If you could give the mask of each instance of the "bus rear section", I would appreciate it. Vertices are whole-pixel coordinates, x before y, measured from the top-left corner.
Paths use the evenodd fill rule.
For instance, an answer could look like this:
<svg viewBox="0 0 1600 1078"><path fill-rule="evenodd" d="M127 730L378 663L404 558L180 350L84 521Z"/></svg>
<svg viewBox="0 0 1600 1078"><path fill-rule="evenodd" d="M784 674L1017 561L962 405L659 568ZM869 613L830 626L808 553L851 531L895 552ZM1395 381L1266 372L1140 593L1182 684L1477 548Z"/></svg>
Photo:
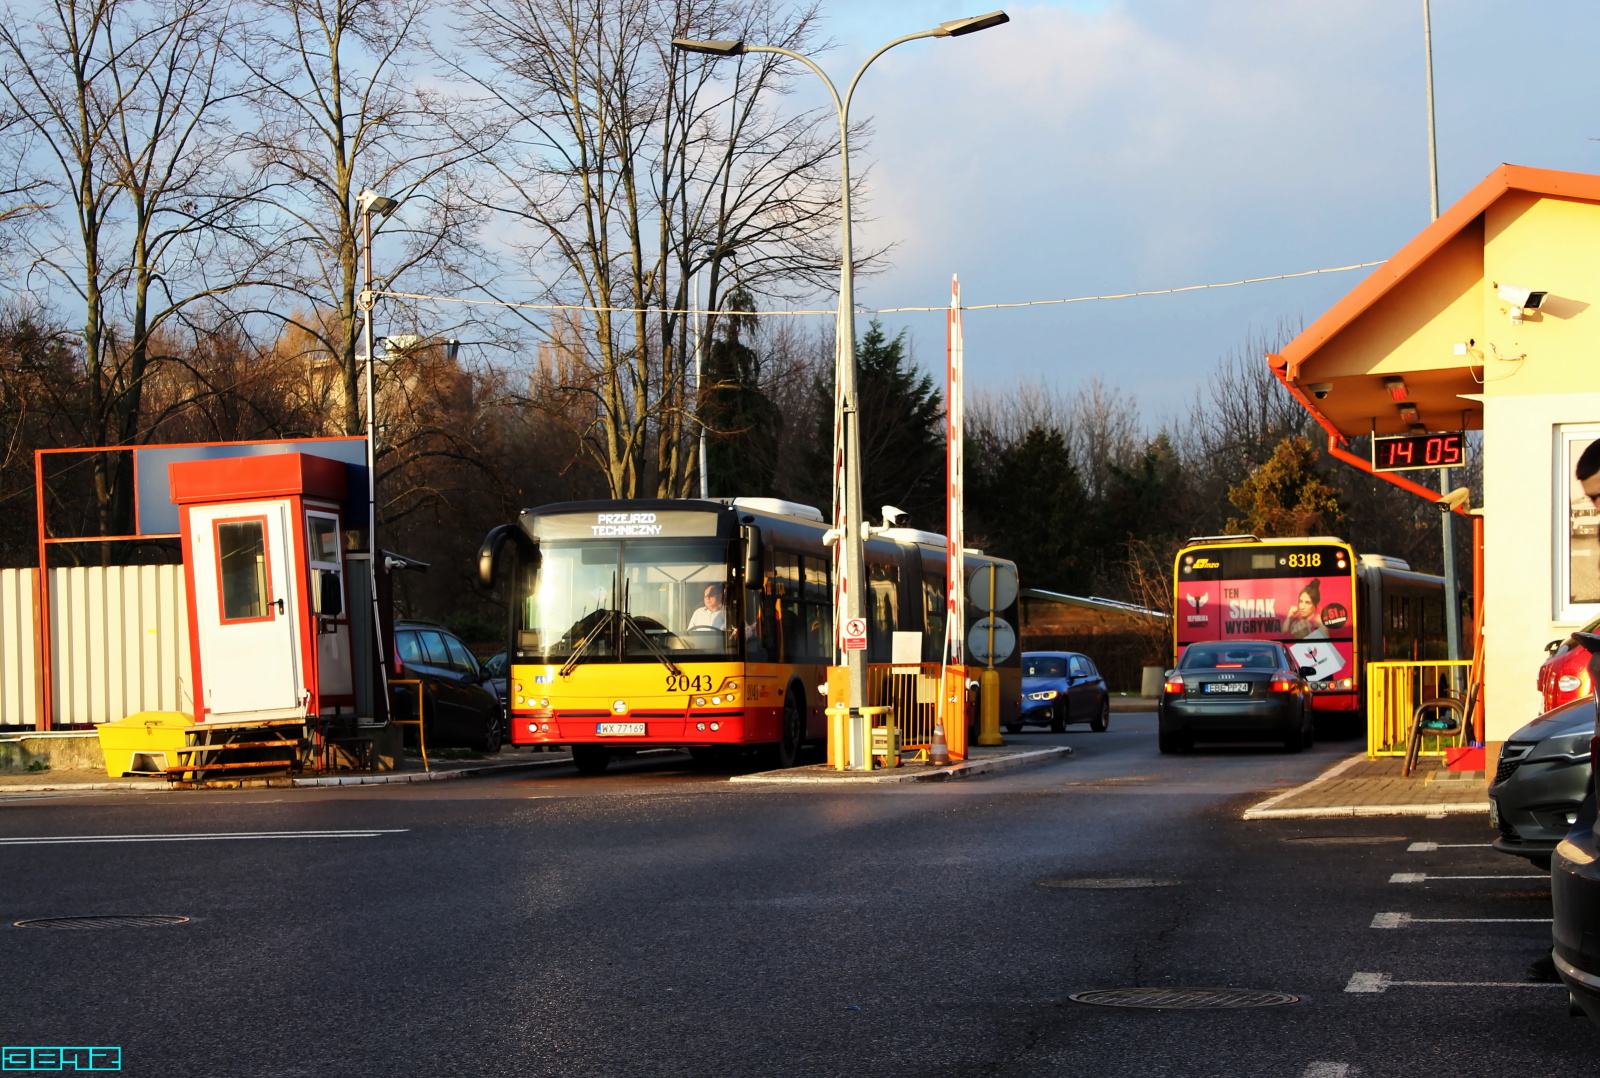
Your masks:
<svg viewBox="0 0 1600 1078"><path fill-rule="evenodd" d="M1174 641L1176 654L1191 643L1250 639L1282 641L1302 668L1309 668L1314 707L1318 712L1357 712L1361 707L1360 593L1357 584L1358 559L1348 545L1337 539L1260 540L1253 537L1224 537L1214 541L1195 541L1178 552L1174 570Z"/></svg>

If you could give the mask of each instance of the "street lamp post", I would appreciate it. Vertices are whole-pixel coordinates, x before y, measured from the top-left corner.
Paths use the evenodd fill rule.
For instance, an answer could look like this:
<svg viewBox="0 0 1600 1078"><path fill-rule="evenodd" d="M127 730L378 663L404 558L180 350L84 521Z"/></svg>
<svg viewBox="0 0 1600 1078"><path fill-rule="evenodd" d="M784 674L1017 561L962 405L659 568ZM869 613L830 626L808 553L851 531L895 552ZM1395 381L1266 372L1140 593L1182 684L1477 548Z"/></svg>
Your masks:
<svg viewBox="0 0 1600 1078"><path fill-rule="evenodd" d="M781 47L747 44L741 41L672 39L674 50L724 57L759 52L778 54L804 63L825 83L836 107L839 125L841 182L841 265L838 328L840 348L836 376L842 419L844 505L842 519L835 521L845 553L845 619L866 618L863 497L860 467L860 437L856 377L853 283L853 257L848 132L849 107L860 78L877 58L900 44L923 38L963 36L1010 21L1002 10L980 16L944 22L935 28L899 37L874 51L854 74L842 99L830 77L809 57ZM849 676L849 705L853 719L865 704L867 658L864 648L845 652ZM867 765L869 747L860 736L855 722L851 722L849 764L852 769L864 769Z"/></svg>
<svg viewBox="0 0 1600 1078"><path fill-rule="evenodd" d="M386 687L385 657L382 627L379 616L378 583L377 577L379 552L376 533L375 392L373 308L375 304L372 247L372 217L374 213L385 219L399 207L399 201L364 189L356 198L360 216L364 284L357 301L363 318L365 396L366 400L365 448L368 477L368 530L369 586L376 665L380 672L380 684L374 687L375 692Z"/></svg>

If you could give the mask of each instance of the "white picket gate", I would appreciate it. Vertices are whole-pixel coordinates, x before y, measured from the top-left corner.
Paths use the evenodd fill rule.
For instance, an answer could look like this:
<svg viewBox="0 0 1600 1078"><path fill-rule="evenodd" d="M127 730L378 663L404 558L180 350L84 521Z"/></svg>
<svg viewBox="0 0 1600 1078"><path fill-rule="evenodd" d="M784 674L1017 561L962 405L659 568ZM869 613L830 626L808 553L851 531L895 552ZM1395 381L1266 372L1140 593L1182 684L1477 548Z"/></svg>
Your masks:
<svg viewBox="0 0 1600 1078"><path fill-rule="evenodd" d="M110 722L141 710L193 711L186 597L182 565L56 568L51 570L53 726ZM42 695L38 681L39 660L35 643L36 569L0 569L0 726L35 726Z"/></svg>

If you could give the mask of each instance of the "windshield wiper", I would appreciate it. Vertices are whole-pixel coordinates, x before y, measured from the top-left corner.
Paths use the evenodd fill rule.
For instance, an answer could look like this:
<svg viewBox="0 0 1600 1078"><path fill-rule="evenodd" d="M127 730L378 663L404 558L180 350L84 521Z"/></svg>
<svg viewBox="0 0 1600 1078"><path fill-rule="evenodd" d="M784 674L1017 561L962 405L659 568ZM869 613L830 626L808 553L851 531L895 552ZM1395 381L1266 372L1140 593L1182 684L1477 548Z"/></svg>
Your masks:
<svg viewBox="0 0 1600 1078"><path fill-rule="evenodd" d="M624 629L623 640L618 642L625 644L626 629L633 629L651 652L674 676L682 676L681 670L658 646L628 610L628 582L624 582L623 595L623 609L618 612Z"/></svg>
<svg viewBox="0 0 1600 1078"><path fill-rule="evenodd" d="M575 646L571 655L559 672L559 676L566 677L575 669L584 653L595 640L605 631L611 628L614 617L620 613L616 608L616 596L617 578L614 572L611 590L611 609L604 611L605 616L599 619L593 629Z"/></svg>

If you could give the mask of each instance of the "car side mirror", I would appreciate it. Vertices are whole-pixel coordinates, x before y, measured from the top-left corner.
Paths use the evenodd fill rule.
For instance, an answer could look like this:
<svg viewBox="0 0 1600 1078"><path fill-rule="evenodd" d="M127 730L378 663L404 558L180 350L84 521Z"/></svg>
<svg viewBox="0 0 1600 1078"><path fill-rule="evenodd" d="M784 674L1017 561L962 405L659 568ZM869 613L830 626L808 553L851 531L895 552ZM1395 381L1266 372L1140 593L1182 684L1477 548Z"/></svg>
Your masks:
<svg viewBox="0 0 1600 1078"><path fill-rule="evenodd" d="M1302 666L1298 668L1299 675L1304 678L1311 678L1317 672L1315 667L1307 666Z"/></svg>
<svg viewBox="0 0 1600 1078"><path fill-rule="evenodd" d="M1564 641L1560 639L1550 641L1545 647L1543 651L1547 654L1552 654L1560 648Z"/></svg>

